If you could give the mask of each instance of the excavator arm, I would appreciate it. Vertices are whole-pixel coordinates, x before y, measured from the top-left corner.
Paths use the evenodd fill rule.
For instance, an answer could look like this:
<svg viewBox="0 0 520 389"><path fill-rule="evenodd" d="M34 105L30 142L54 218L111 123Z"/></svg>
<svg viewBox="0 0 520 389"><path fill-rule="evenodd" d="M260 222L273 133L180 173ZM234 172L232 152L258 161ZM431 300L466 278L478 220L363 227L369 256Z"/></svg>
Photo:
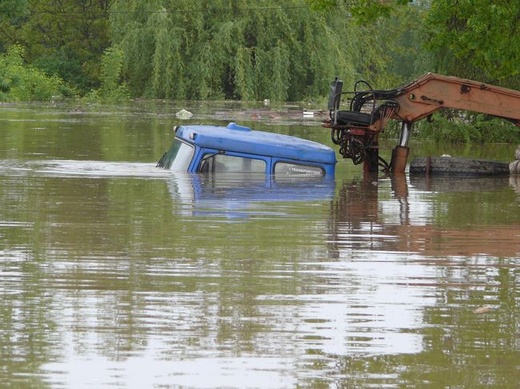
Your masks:
<svg viewBox="0 0 520 389"><path fill-rule="evenodd" d="M408 151L407 146L413 123L430 115L437 110L444 108L460 109L482 113L506 119L520 127L520 91L495 86L470 80L429 73L410 83L397 89L387 90L375 90L371 89L356 91L357 83L353 92L342 93L342 82L337 79L332 83L329 99L330 120L323 124L332 131L332 141L340 146L340 152L344 157L353 159L354 163L364 162L366 171L376 171L379 162L377 139L379 133L383 131L389 120L396 120L402 123L401 136L398 144L394 150L389 168L392 172L404 172ZM339 110L341 96L351 94L349 110Z"/></svg>
<svg viewBox="0 0 520 389"><path fill-rule="evenodd" d="M444 107L478 112L510 120L520 127L520 91L513 90L468 80L430 73L402 88L395 100L400 108L393 119L412 122L419 120Z"/></svg>

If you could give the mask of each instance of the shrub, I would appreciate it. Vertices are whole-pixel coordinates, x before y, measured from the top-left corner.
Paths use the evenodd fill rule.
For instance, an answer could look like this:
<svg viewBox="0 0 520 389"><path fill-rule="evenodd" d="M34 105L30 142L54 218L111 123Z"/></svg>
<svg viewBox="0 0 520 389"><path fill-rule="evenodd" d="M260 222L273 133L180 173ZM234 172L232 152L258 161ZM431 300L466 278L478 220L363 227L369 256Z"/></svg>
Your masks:
<svg viewBox="0 0 520 389"><path fill-rule="evenodd" d="M49 101L53 99L73 96L74 92L71 88L67 87L63 81L55 75L49 76L37 68L25 64L23 59L24 53L24 49L20 46L14 45L9 48L7 52L0 56L0 101Z"/></svg>
<svg viewBox="0 0 520 389"><path fill-rule="evenodd" d="M129 92L126 84L121 82L121 74L123 63L123 54L121 50L114 48L110 48L104 51L101 66L101 87L97 90L92 91L89 95L86 96L87 100L91 100L95 101L100 100L115 101L113 102L128 100L129 98Z"/></svg>
<svg viewBox="0 0 520 389"><path fill-rule="evenodd" d="M454 111L449 111L438 112L433 115L433 120L430 121L424 120L418 123L415 130L419 139L426 139L438 142L457 143L467 144L472 143L518 143L520 140L520 129L513 124L505 120L481 114L472 114L464 112Z"/></svg>

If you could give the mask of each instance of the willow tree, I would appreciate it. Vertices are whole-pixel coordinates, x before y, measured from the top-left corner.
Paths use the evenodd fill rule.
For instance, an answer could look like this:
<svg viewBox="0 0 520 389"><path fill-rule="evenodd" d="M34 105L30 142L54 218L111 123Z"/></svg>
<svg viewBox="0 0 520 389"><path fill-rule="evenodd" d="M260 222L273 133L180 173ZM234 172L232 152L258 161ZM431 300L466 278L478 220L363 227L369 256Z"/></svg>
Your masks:
<svg viewBox="0 0 520 389"><path fill-rule="evenodd" d="M330 12L316 12L311 10L304 0L288 0L281 5L278 1L230 0L115 0L111 7L110 22L113 45L124 53L123 76L133 95L146 97L184 99L215 99L219 98L257 100L268 98L274 100L296 100L325 95L328 84L335 75L340 74L350 83L356 78L355 65L358 52L351 38L356 31L351 27L344 9L340 8Z"/></svg>

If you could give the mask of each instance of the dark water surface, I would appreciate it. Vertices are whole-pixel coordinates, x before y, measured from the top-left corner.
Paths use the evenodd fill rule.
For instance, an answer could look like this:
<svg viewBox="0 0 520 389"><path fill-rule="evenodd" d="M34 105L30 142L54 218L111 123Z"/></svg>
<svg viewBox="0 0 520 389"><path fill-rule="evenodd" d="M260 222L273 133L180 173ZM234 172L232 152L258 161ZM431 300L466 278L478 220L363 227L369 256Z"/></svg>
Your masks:
<svg viewBox="0 0 520 389"><path fill-rule="evenodd" d="M508 177L488 179L446 179L363 177L359 168L340 160L334 181L267 183L235 181L232 177L221 182L158 170L154 165L172 141L171 127L178 122L174 114L181 108L164 105L109 108L3 105L0 126L0 381L7 387L55 388L280 387L449 387L453 388L520 387L520 184ZM215 108L192 104L193 122L225 123L231 120L265 130L288 133L330 144L327 132L320 128L319 119L302 119L301 107L295 106L269 112L230 104ZM438 146L412 145L412 155L452 154L510 161L517 145L487 145L481 148L440 150Z"/></svg>

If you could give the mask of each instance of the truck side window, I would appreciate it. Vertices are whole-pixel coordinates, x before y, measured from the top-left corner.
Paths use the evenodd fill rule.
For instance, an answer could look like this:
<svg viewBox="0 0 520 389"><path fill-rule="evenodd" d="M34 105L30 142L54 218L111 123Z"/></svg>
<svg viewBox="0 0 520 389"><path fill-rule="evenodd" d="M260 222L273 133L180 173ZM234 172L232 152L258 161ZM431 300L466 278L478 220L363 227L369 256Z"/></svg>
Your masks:
<svg viewBox="0 0 520 389"><path fill-rule="evenodd" d="M265 173L266 167L266 163L262 160L221 154L209 155L203 157L203 161L200 168L200 172L220 173L224 172L235 173Z"/></svg>
<svg viewBox="0 0 520 389"><path fill-rule="evenodd" d="M274 172L276 176L286 175L295 176L307 176L317 177L322 176L325 174L324 170L320 167L300 164L296 164L285 162L277 162L275 165Z"/></svg>

